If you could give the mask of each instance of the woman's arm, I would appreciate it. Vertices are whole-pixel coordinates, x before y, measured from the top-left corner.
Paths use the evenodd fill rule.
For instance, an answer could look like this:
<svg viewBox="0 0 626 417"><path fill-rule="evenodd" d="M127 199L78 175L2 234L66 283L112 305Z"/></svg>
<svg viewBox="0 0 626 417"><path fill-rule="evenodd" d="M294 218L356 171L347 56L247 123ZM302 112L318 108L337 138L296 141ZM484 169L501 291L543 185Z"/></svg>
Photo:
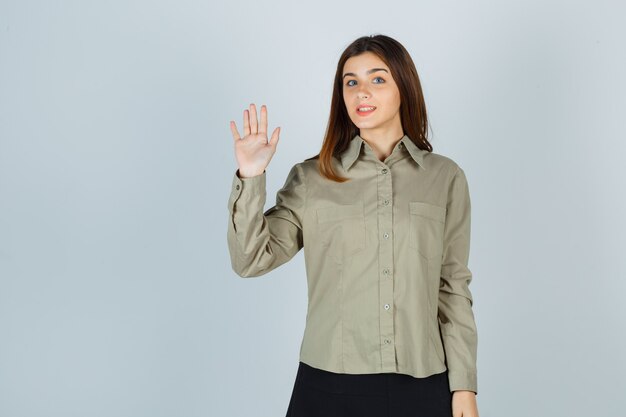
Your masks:
<svg viewBox="0 0 626 417"><path fill-rule="evenodd" d="M470 229L471 207L468 185L464 171L459 166L450 184L444 232L444 248L439 295L439 321L446 357L451 391L459 391L463 390L472 391L477 394L477 330L472 309L473 299L469 286L472 279L472 274L468 267L470 244Z"/></svg>
<svg viewBox="0 0 626 417"><path fill-rule="evenodd" d="M230 122L238 168L233 177L230 197L228 203L229 214L227 238L232 267L235 272L242 277L255 277L266 273L291 259L303 246L302 221L305 193L302 167L298 163L292 168L282 189L277 193L275 206L263 213L266 196L266 169L277 148L279 138L280 128L275 129L269 142L267 136L267 109L265 105L261 105L261 119L258 123L255 103L251 103L250 108L243 111L244 138L240 137L234 120Z"/></svg>
<svg viewBox="0 0 626 417"><path fill-rule="evenodd" d="M228 204L229 216L227 238L232 267L240 277L255 277L265 274L290 260L303 246L302 216L305 204L305 186L302 168L299 163L292 167L282 188L277 192L275 205L263 213L266 196L266 172L252 177L240 178L238 170L234 175Z"/></svg>

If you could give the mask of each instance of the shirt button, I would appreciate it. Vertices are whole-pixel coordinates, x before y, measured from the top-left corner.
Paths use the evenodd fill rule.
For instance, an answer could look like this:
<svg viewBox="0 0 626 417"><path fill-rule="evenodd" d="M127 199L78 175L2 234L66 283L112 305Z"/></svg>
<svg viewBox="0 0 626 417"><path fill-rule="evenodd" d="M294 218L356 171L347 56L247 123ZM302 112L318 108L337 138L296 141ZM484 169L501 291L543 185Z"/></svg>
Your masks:
<svg viewBox="0 0 626 417"><path fill-rule="evenodd" d="M388 344L392 342L388 339L385 339L384 342L386 344Z"/></svg>
<svg viewBox="0 0 626 417"><path fill-rule="evenodd" d="M384 306L385 310L389 310L390 307L389 304L385 304Z"/></svg>
<svg viewBox="0 0 626 417"><path fill-rule="evenodd" d="M389 238L389 234L388 233L384 233L384 235L383 235L385 239L388 239Z"/></svg>
<svg viewBox="0 0 626 417"><path fill-rule="evenodd" d="M385 275L389 275L389 270L390 269L386 268L384 270L383 268L383 272Z"/></svg>
<svg viewBox="0 0 626 417"><path fill-rule="evenodd" d="M388 205L389 204L389 200L384 200L383 203L384 205Z"/></svg>
<svg viewBox="0 0 626 417"><path fill-rule="evenodd" d="M236 190L239 190L240 189L240 185L238 183L236 186Z"/></svg>
<svg viewBox="0 0 626 417"><path fill-rule="evenodd" d="M384 174L386 174L388 171L385 167L381 172Z"/></svg>

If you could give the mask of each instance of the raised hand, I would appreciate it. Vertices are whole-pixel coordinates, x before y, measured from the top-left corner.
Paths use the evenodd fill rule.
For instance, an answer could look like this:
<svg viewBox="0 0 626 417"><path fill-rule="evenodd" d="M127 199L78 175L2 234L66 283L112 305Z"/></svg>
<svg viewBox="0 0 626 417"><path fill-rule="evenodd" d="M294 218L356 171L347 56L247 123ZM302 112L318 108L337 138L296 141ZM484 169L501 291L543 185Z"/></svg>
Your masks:
<svg viewBox="0 0 626 417"><path fill-rule="evenodd" d="M231 131L233 135L236 159L239 167L239 176L244 178L259 175L264 172L275 152L279 139L280 127L277 127L273 132L269 142L267 136L267 109L265 105L261 105L261 119L259 125L257 121L257 113L255 103L250 103L250 109L244 110L243 124L244 128L244 138L240 137L235 122L231 120L230 123Z"/></svg>

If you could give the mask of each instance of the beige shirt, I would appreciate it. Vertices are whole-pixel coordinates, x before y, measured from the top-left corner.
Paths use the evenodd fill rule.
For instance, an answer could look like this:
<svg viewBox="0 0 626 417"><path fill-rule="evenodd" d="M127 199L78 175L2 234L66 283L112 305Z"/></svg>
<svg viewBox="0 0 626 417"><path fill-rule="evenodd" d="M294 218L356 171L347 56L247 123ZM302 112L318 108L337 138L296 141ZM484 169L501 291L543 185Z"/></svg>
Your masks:
<svg viewBox="0 0 626 417"><path fill-rule="evenodd" d="M300 351L300 360L314 367L337 373L402 373L421 378L448 370L450 391L465 390L477 391L477 330L472 309L473 299L469 287L473 275L468 268L470 241L470 196L464 171L450 158L420 149L405 135L383 162L378 159L369 145L357 134L340 158L332 157L336 172L352 179L344 183L337 183L324 178L317 172L317 159L301 161L292 167L282 188L277 192L275 205L263 213L266 196L266 173L242 179L236 170L228 203L229 215L227 238L232 267L240 277L256 277L266 274L288 261L303 247L308 287L308 304L305 329Z"/></svg>

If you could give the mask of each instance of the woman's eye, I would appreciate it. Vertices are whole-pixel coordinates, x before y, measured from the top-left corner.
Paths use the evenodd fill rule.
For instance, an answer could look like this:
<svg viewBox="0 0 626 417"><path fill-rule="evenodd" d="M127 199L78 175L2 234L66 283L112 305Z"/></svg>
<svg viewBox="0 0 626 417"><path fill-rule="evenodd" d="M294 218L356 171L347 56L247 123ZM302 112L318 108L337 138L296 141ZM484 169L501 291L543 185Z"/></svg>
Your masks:
<svg viewBox="0 0 626 417"><path fill-rule="evenodd" d="M385 80L381 77L375 77L374 80L380 79L384 84ZM351 86L354 84L349 84L353 81L356 81L354 80L349 80L346 84L347 86Z"/></svg>

